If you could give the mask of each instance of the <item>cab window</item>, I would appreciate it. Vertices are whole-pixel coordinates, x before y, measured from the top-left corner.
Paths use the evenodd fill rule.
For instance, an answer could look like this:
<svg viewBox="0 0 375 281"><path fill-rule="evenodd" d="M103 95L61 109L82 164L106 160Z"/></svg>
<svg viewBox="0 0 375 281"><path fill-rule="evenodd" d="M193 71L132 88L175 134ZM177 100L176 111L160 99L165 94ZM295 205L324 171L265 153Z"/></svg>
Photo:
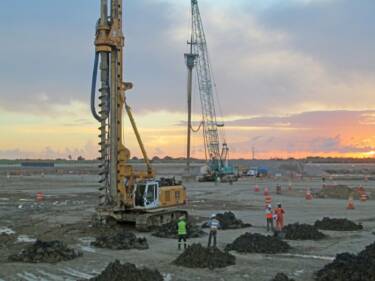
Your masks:
<svg viewBox="0 0 375 281"><path fill-rule="evenodd" d="M135 195L136 205L139 206L144 206L144 195L146 187L145 185L138 185L136 191L136 197Z"/></svg>
<svg viewBox="0 0 375 281"><path fill-rule="evenodd" d="M156 197L155 195L156 191L156 187L153 183L152 185L148 185L147 190L146 199L148 202L152 202L155 201Z"/></svg>

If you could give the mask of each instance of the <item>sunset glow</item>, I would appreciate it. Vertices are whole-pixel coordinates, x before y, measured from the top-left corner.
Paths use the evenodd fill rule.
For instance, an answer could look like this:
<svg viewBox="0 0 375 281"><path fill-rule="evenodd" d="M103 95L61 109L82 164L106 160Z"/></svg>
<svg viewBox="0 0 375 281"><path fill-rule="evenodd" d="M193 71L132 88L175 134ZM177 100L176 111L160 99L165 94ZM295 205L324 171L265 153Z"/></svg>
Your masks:
<svg viewBox="0 0 375 281"><path fill-rule="evenodd" d="M256 158L300 158L308 156L339 157L375 157L375 65L372 17L365 12L373 8L359 5L358 12L353 16L351 1L304 1L300 0L270 1L226 1L201 0L201 9L204 15L208 44L217 91L216 102L218 118L226 123L225 139L229 145L231 158L251 158L254 149ZM1 47L0 91L0 158L64 158L81 155L90 159L97 157L98 127L89 110L89 90L93 60L93 24L99 12L98 1L62 1L57 4L46 0L25 4L22 18L18 17L16 1L8 1L0 12L0 31L5 39ZM186 41L189 36L188 22L190 18L188 1L156 0L139 0L126 2L125 17L126 46L125 51L125 80L134 82L134 89L128 93L127 99L133 111L149 155L183 157L186 152L186 68L183 55L187 51ZM125 123L125 145L130 148L133 156L140 156L139 148L127 120ZM204 158L203 138L199 133L193 135L192 157ZM201 119L198 86L194 84L193 109L195 126Z"/></svg>

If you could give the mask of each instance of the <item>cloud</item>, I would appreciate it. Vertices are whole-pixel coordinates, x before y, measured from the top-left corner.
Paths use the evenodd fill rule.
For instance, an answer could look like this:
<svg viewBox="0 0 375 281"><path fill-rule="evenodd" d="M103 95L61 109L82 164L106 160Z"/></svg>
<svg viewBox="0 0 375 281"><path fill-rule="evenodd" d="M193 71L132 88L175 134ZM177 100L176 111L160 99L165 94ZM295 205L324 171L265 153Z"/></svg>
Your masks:
<svg viewBox="0 0 375 281"><path fill-rule="evenodd" d="M374 125L374 117L375 111L315 111L313 112L306 112L284 116L264 116L230 121L225 123L228 126L237 126L260 127L287 128L300 128L305 129L318 128L320 129L329 127L330 128L338 128L345 127L350 128L354 126L365 125L371 126Z"/></svg>
<svg viewBox="0 0 375 281"><path fill-rule="evenodd" d="M252 6L246 1L235 2L221 1L216 6L212 0L201 0L200 6L208 41L211 60L224 115L240 114L244 115L281 114L312 110L355 109L366 109L375 101L374 54L375 40L371 29L373 1L365 0L360 3L348 0L332 1L261 1L256 1ZM70 0L56 7L47 1L42 1L25 14L21 22L12 22L12 29L0 29L7 39L1 47L6 56L1 57L0 81L2 88L0 95L0 107L12 111L29 111L36 114L49 112L48 108L54 105L66 105L73 102L89 103L89 90L93 53L93 29L98 13L98 5L86 0L75 4L82 13L70 13ZM128 95L129 102L139 111L163 110L185 112L186 69L183 57L189 32L190 9L188 4L180 1L160 1L140 0L128 2L125 7L126 50L125 55L125 79L134 82L135 88ZM18 3L14 2L6 4L11 15ZM195 94L195 113L200 111L197 92ZM57 9L61 11L52 17L46 16ZM9 20L10 16L3 13L4 20ZM67 24L65 20L68 15L71 23ZM34 29L41 31L35 35Z"/></svg>
<svg viewBox="0 0 375 281"><path fill-rule="evenodd" d="M375 56L372 51L375 46L374 32L371 26L374 21L371 11L375 10L375 2L371 0L356 1L346 0L337 0L333 1L304 1L307 3L298 3L298 1L283 1L285 5L274 5L260 15L259 19L263 24L272 29L289 33L290 39L291 47L300 50L331 69L331 70L344 76L350 75L354 72L360 71L366 74L374 72Z"/></svg>

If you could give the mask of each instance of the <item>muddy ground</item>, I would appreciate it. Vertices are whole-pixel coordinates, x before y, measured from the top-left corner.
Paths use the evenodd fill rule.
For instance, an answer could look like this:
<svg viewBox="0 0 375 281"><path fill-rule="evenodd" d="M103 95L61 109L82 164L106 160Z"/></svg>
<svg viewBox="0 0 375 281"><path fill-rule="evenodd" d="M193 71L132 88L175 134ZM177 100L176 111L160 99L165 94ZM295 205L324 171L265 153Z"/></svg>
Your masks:
<svg viewBox="0 0 375 281"><path fill-rule="evenodd" d="M304 198L306 189L319 190L322 184L321 175L299 179L277 178L259 179L245 178L231 185L227 184L199 183L194 182L186 184L189 195L189 205L187 209L191 215L201 218L209 217L213 213L231 211L240 219L254 226L250 228L220 231L218 235L218 245L221 250L236 238L247 232L266 234L264 215L264 200L262 192L254 193L254 187L257 183L262 191L266 186L270 188L274 206L277 202L282 202L286 212L286 224L297 222L311 224L324 217L347 218L364 225L363 231L343 232L321 231L329 236L319 241L287 241L292 247L291 251L285 254L239 254L234 251L230 252L236 257L236 265L220 269L189 269L171 264L180 254L175 243L169 239L155 237L148 233L136 234L146 237L150 248L146 250L113 250L97 248L90 246L95 237L112 231L111 228L93 228L91 221L97 201L97 178L92 172L84 174L66 173L60 174L23 172L21 168L18 173L7 176L6 171L11 168L0 166L0 232L8 232L12 236L0 239L0 280L10 281L15 280L29 281L44 280L56 281L89 279L100 273L110 263L117 259L123 263L127 262L160 270L165 280L176 281L198 280L269 281L279 272L283 272L295 280L313 281L313 273L332 261L337 253L346 252L357 253L375 241L375 216L373 212L375 205L375 200L371 199L366 202L355 201L355 210L346 210L347 200L335 199L314 199L308 202ZM46 241L51 240L61 240L71 247L82 250L83 256L71 261L62 262L54 265L44 264L11 263L6 260L8 256L17 253L36 238ZM362 184L369 193L375 194L375 182L356 176L356 180L347 177L343 180L339 177L328 180L331 184L344 184L354 188ZM35 198L37 192L43 192L46 199L41 203L36 203ZM207 243L207 236L200 238L190 239L188 243ZM282 187L282 195L276 195L276 187L279 183ZM163 165L163 171L171 169L172 176L178 173L171 168ZM81 169L78 165L69 169ZM123 226L127 229L132 230L131 226ZM293 188L288 191L289 183Z"/></svg>

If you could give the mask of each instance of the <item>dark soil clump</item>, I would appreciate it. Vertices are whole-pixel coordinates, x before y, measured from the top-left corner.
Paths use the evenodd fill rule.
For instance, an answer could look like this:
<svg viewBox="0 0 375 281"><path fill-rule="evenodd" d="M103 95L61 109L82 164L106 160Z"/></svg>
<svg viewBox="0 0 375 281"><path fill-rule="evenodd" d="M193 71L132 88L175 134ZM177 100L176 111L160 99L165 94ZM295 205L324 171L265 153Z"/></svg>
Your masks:
<svg viewBox="0 0 375 281"><path fill-rule="evenodd" d="M235 239L233 243L227 245L225 249L228 251L233 250L242 253L264 253L271 254L282 253L286 252L292 248L285 242L276 237L266 236L259 234L246 233Z"/></svg>
<svg viewBox="0 0 375 281"><path fill-rule="evenodd" d="M164 224L157 228L155 230L152 234L154 236L162 238L167 238L176 239L178 238L177 231L177 221L172 221L172 222L165 224ZM196 225L191 222L187 222L187 238L197 238L205 236L206 234L200 227Z"/></svg>
<svg viewBox="0 0 375 281"><path fill-rule="evenodd" d="M101 274L96 277L89 279L89 281L148 281L163 281L163 277L159 271L146 268L139 269L133 264L128 263L122 264L117 260L114 262L109 264L106 268Z"/></svg>
<svg viewBox="0 0 375 281"><path fill-rule="evenodd" d="M52 241L46 242L38 240L35 243L24 249L18 254L9 256L8 260L12 262L17 262L40 263L56 263L62 261L66 261L74 259L83 255L80 251L68 247L61 241Z"/></svg>
<svg viewBox="0 0 375 281"><path fill-rule="evenodd" d="M362 230L363 226L347 219L340 219L324 217L322 220L319 220L315 222L314 226L318 228L318 229L336 231L355 231Z"/></svg>
<svg viewBox="0 0 375 281"><path fill-rule="evenodd" d="M282 273L278 273L271 281L294 281L294 279L290 279L286 274Z"/></svg>
<svg viewBox="0 0 375 281"><path fill-rule="evenodd" d="M346 253L338 254L333 262L327 265L322 269L316 273L315 281L320 281L371 281L375 280L375 242L367 247L357 255Z"/></svg>
<svg viewBox="0 0 375 281"><path fill-rule="evenodd" d="M326 236L326 235L319 231L316 227L312 225L295 223L296 224L290 224L284 227L283 231L282 232L285 236L284 235L285 239L292 240L320 240L327 237Z"/></svg>
<svg viewBox="0 0 375 281"><path fill-rule="evenodd" d="M126 250L133 249L144 250L149 248L146 238L137 238L135 234L131 232L122 231L122 232L115 233L110 235L103 235L96 238L96 241L92 242L91 245L101 248L106 248L114 250Z"/></svg>
<svg viewBox="0 0 375 281"><path fill-rule="evenodd" d="M204 247L200 244L193 244L187 248L173 263L176 265L182 266L190 268L210 268L208 269L221 268L236 264L235 263L235 257L227 252L223 252L216 248L209 249Z"/></svg>
<svg viewBox="0 0 375 281"><path fill-rule="evenodd" d="M16 236L12 234L9 234L4 233L0 234L0 248L4 248L8 247L8 246L16 241Z"/></svg>
<svg viewBox="0 0 375 281"><path fill-rule="evenodd" d="M221 229L225 230L228 229L235 229L251 227L253 225L246 223L245 223L241 220L236 218L235 214L232 212L223 212L225 213L220 213L216 214L216 217L218 221L219 221L221 225ZM201 226L204 228L208 228L208 224L206 223L205 223Z"/></svg>

